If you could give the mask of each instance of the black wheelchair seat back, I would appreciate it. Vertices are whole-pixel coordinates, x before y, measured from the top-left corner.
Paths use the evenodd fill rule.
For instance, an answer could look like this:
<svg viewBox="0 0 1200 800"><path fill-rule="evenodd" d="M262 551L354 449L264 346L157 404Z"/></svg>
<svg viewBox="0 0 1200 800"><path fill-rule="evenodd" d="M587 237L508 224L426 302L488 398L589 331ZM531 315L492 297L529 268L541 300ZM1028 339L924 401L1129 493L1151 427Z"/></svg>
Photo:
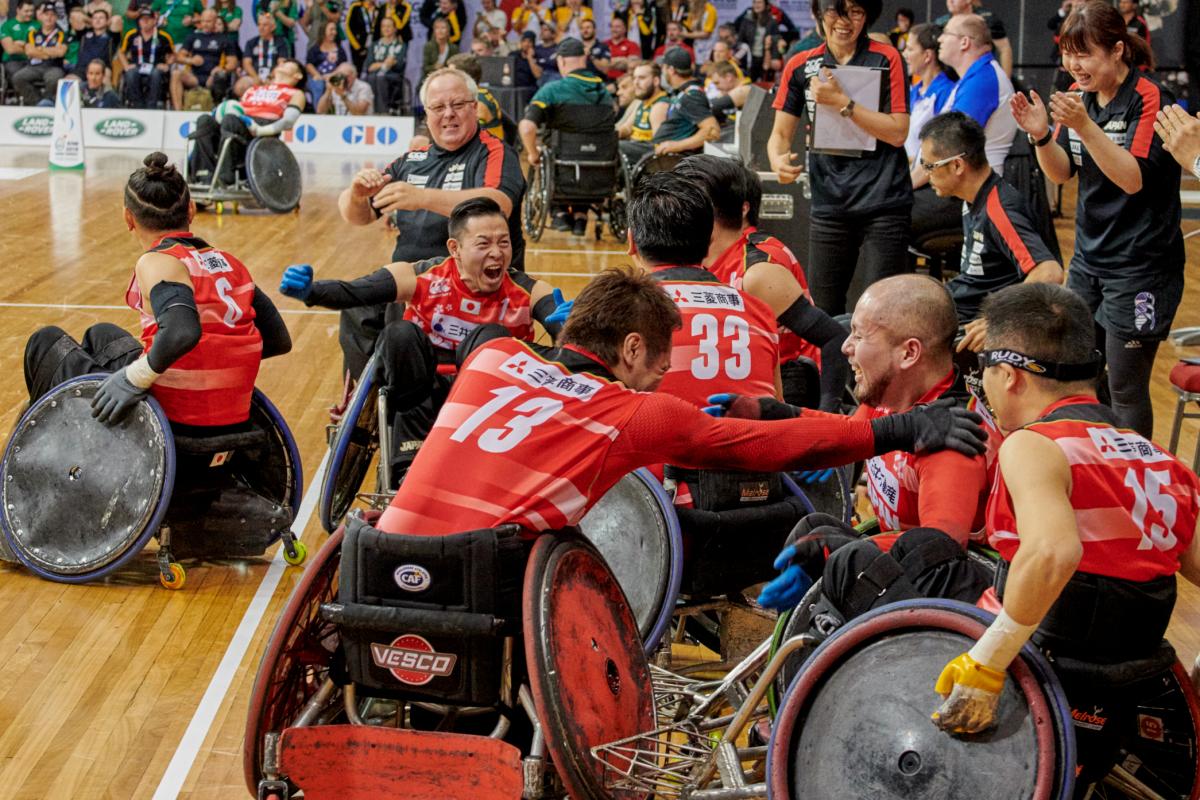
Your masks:
<svg viewBox="0 0 1200 800"><path fill-rule="evenodd" d="M788 494L778 473L746 473L705 470L693 471L667 467L665 473L667 477L686 481L693 498L693 508L677 507L686 553L682 586L685 593L694 596L708 596L736 592L750 585L773 577L772 562L790 531L807 510L801 500Z"/></svg>
<svg viewBox="0 0 1200 800"><path fill-rule="evenodd" d="M443 536L425 536L382 533L356 517L347 523L342 553L338 603L322 611L339 624L348 677L356 684L394 696L470 706L491 706L499 703L504 673L504 638L518 636L521 629L521 592L529 546L516 525Z"/></svg>
<svg viewBox="0 0 1200 800"><path fill-rule="evenodd" d="M605 132L576 132L553 130L549 138L550 147L554 154L555 173L554 178L555 196L570 199L605 200L616 191L619 170L618 141L614 128L610 125Z"/></svg>

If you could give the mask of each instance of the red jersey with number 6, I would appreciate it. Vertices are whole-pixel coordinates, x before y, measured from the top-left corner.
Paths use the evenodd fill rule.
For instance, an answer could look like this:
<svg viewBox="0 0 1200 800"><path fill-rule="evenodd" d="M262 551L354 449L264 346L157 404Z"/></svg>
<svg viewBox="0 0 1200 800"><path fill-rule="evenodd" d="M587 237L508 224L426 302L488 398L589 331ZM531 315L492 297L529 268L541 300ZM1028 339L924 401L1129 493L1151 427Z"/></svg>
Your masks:
<svg viewBox="0 0 1200 800"><path fill-rule="evenodd" d="M194 348L175 362L154 384L151 391L171 421L190 425L209 426L236 424L248 420L252 395L261 360L262 340L254 321L253 301L255 285L246 267L231 254L214 248L187 232L165 234L150 250L174 257L183 263L190 276L202 332L200 340ZM126 293L127 304L140 313L144 352L149 352L158 329L156 318L145 305L135 272Z"/></svg>
<svg viewBox="0 0 1200 800"><path fill-rule="evenodd" d="M1070 500L1084 552L1077 571L1132 581L1146 581L1178 572L1180 555L1190 546L1200 509L1200 484L1194 474L1169 453L1134 431L1116 428L1112 412L1091 397L1069 397L1050 405L1039 420L1024 428L1053 440L1062 450L1070 466L1071 482ZM999 469L987 514L989 541L1005 560L1011 562L1020 544L1012 501Z"/></svg>
<svg viewBox="0 0 1200 800"><path fill-rule="evenodd" d="M508 329L515 338L531 341L534 335L531 297L535 281L523 272L510 269L506 274L499 290L491 293L475 293L462 280L456 260L452 256L419 262L414 267L418 275L413 295L407 305L404 318L413 322L425 332L434 346L453 351L471 331L482 324L499 323Z"/></svg>
<svg viewBox="0 0 1200 800"><path fill-rule="evenodd" d="M720 281L742 291L746 271L760 263L774 263L784 267L795 277L805 296L811 301L806 279L801 264L784 244L774 237L760 232L751 226L745 229L739 239L718 257L708 268ZM781 363L803 356L820 365L820 349L784 327L779 332L780 340L779 359Z"/></svg>
<svg viewBox="0 0 1200 800"><path fill-rule="evenodd" d="M693 267L661 267L654 270L654 276L681 312L683 326L673 334L671 367L658 390L679 397L702 407L707 405L707 397L713 393L734 392L751 396L776 396L775 374L779 351L777 324L769 307L763 302L717 280L706 270Z"/></svg>

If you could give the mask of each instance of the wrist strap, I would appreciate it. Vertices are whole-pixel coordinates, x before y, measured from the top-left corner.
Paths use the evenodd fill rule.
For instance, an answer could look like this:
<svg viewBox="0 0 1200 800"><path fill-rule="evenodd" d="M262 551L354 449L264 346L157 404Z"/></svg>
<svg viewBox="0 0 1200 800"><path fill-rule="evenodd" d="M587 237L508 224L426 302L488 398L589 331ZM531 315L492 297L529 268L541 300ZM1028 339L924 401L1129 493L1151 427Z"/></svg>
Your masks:
<svg viewBox="0 0 1200 800"><path fill-rule="evenodd" d="M1021 649L1037 629L1037 625L1023 625L1010 618L1003 607L995 620L971 649L968 654L979 664L1000 672L1005 671L1019 653Z"/></svg>
<svg viewBox="0 0 1200 800"><path fill-rule="evenodd" d="M1034 142L1034 146L1038 148L1042 147L1050 143L1053 138L1054 130L1054 126L1049 126L1045 135Z"/></svg>
<svg viewBox="0 0 1200 800"><path fill-rule="evenodd" d="M125 372L126 379L133 385L141 390L149 389L160 376L160 373L155 372L149 365L148 356L143 355L126 367Z"/></svg>

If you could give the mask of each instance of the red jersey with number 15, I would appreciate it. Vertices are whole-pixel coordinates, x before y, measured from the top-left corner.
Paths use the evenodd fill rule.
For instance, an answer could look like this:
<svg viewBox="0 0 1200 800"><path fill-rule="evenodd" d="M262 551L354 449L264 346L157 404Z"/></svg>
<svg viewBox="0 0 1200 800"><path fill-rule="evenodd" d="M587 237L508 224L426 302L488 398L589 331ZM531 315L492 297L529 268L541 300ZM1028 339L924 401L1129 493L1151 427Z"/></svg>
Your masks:
<svg viewBox="0 0 1200 800"><path fill-rule="evenodd" d="M709 395L722 392L734 392L751 396L776 396L775 374L778 358L777 324L770 309L764 302L717 281L705 269L689 267L664 267L654 270L654 276L679 309L683 326L673 334L671 367L658 389L703 407Z"/></svg>
<svg viewBox="0 0 1200 800"><path fill-rule="evenodd" d="M508 329L515 338L531 341L534 335L531 297L535 281L523 272L510 269L506 274L498 291L490 293L475 293L462 280L456 260L451 256L417 263L414 267L418 275L413 295L407 305L404 318L417 324L426 334L434 346L453 351L471 331L482 324L499 323Z"/></svg>
<svg viewBox="0 0 1200 800"><path fill-rule="evenodd" d="M1070 467L1071 485L1070 499L1084 551L1077 571L1140 582L1177 573L1180 557L1192 541L1200 508L1200 484L1194 474L1169 453L1136 432L1115 427L1111 411L1091 397L1068 397L1049 406L1038 421L1024 428L1051 439L1063 452ZM1010 563L1021 544L1012 501L999 469L988 508L987 525L990 544Z"/></svg>
<svg viewBox="0 0 1200 800"><path fill-rule="evenodd" d="M718 257L708 268L720 281L741 290L747 270L759 263L775 263L788 269L798 282L805 296L811 301L806 279L801 264L784 244L774 237L760 232L751 226L745 229L739 239ZM780 363L793 360L801 356L809 358L820 366L820 349L783 327L779 332L780 337L779 358Z"/></svg>
<svg viewBox="0 0 1200 800"><path fill-rule="evenodd" d="M150 250L177 258L188 270L201 325L201 338L194 348L175 362L153 385L151 393L160 403L169 420L189 425L208 426L237 424L248 419L252 395L261 360L262 340L254 321L253 301L255 285L246 267L231 254L214 248L187 232L165 234ZM158 329L157 318L145 308L135 272L126 293L127 304L140 313L144 352L149 352Z"/></svg>

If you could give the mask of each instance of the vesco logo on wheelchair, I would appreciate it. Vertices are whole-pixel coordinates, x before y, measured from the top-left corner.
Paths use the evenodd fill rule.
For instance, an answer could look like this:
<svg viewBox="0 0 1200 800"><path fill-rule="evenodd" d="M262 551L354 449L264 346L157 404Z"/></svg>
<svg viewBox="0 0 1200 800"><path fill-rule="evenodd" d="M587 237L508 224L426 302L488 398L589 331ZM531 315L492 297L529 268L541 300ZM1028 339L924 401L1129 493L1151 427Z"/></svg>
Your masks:
<svg viewBox="0 0 1200 800"><path fill-rule="evenodd" d="M428 641L419 635L411 634L402 634L389 645L371 642L372 659L378 667L389 670L396 679L408 685L417 686L427 684L436 677L445 677L452 674L457 658L456 654L436 652Z"/></svg>

